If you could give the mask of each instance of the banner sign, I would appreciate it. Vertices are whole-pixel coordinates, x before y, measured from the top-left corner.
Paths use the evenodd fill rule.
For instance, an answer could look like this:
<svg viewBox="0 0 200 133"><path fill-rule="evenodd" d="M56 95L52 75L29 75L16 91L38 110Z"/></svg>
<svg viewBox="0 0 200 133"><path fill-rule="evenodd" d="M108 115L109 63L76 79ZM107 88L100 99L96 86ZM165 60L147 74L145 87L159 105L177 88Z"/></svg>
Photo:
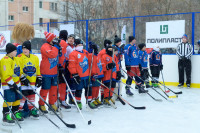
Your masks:
<svg viewBox="0 0 200 133"><path fill-rule="evenodd" d="M5 49L6 48L6 44L10 42L10 38L11 32L9 31L0 31L0 49Z"/></svg>
<svg viewBox="0 0 200 133"><path fill-rule="evenodd" d="M146 44L147 48L151 48L155 45L157 45L161 48L173 48L177 47L178 44L182 42L181 37L182 39L183 34L185 34L185 20L175 20L173 21L168 21L150 22L146 22Z"/></svg>

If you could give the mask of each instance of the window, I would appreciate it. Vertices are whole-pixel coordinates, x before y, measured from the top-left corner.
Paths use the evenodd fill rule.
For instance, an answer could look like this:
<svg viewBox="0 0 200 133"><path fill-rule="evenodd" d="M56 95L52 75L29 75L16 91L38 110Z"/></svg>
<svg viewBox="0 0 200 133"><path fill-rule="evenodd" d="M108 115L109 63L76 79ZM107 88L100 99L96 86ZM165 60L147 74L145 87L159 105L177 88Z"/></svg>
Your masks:
<svg viewBox="0 0 200 133"><path fill-rule="evenodd" d="M39 22L41 27L43 27L43 18L39 18Z"/></svg>
<svg viewBox="0 0 200 133"><path fill-rule="evenodd" d="M50 10L52 10L53 12L54 8L54 3L51 2L50 5Z"/></svg>
<svg viewBox="0 0 200 133"><path fill-rule="evenodd" d="M28 12L28 7L27 6L23 6L23 10L24 12Z"/></svg>
<svg viewBox="0 0 200 133"><path fill-rule="evenodd" d="M57 29L58 26L58 22L57 24L58 20L56 19L50 19L50 27L56 27Z"/></svg>
<svg viewBox="0 0 200 133"><path fill-rule="evenodd" d="M57 11L57 3L55 3L55 11Z"/></svg>
<svg viewBox="0 0 200 133"><path fill-rule="evenodd" d="M53 11L57 11L58 7L57 3L50 2L50 10Z"/></svg>
<svg viewBox="0 0 200 133"><path fill-rule="evenodd" d="M14 21L14 15L9 15L8 18L9 21Z"/></svg>
<svg viewBox="0 0 200 133"><path fill-rule="evenodd" d="M39 1L39 8L43 8L43 4L42 1Z"/></svg>

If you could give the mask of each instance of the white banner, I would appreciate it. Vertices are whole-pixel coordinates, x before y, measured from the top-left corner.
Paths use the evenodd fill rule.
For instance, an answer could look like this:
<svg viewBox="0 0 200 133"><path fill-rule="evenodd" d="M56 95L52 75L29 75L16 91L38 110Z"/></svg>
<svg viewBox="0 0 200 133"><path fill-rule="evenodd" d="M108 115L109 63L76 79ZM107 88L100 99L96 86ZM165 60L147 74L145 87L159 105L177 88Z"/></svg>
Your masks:
<svg viewBox="0 0 200 133"><path fill-rule="evenodd" d="M126 25L124 25L122 29L121 36L121 38L122 42L120 43L125 44L126 44Z"/></svg>
<svg viewBox="0 0 200 133"><path fill-rule="evenodd" d="M175 20L173 21L168 21L150 22L146 22L146 44L147 48L151 48L155 45L159 45L161 49L162 48L173 48L177 47L178 44L181 43L181 39L183 35L185 32L185 20Z"/></svg>
<svg viewBox="0 0 200 133"><path fill-rule="evenodd" d="M0 49L5 49L8 42L9 43L10 42L10 38L11 32L9 31L0 31Z"/></svg>
<svg viewBox="0 0 200 133"><path fill-rule="evenodd" d="M63 30L67 30L68 34L68 35L73 34L74 34L74 24L63 24L65 25L60 25L60 31Z"/></svg>

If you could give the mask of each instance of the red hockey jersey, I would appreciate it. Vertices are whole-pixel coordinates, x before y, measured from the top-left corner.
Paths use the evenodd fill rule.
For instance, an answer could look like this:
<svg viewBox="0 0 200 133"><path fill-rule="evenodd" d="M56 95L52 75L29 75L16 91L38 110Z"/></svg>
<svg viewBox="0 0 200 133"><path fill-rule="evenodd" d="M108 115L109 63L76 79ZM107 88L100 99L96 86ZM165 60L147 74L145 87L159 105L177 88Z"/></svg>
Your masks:
<svg viewBox="0 0 200 133"><path fill-rule="evenodd" d="M42 58L40 67L41 75L44 76L50 77L57 76L57 71L58 55L58 48L47 43L44 43L41 48L41 54Z"/></svg>
<svg viewBox="0 0 200 133"><path fill-rule="evenodd" d="M60 44L62 49L62 53L59 57L59 65L60 65L64 68L65 68L66 56L66 49L68 45L64 40L61 40Z"/></svg>
<svg viewBox="0 0 200 133"><path fill-rule="evenodd" d="M80 52L75 50L76 51L71 52L69 55L69 62L68 69L72 75L73 74L79 73L77 74L82 78L80 79L85 79L89 78L89 70L88 55L88 51L84 50L82 51L84 52Z"/></svg>

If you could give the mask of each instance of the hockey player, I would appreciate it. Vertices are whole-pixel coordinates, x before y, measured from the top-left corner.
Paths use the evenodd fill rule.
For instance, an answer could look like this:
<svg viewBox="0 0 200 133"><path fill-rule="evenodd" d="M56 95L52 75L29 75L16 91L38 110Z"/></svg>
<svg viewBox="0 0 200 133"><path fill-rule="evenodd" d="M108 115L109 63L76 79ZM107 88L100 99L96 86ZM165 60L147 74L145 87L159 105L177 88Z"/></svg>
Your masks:
<svg viewBox="0 0 200 133"><path fill-rule="evenodd" d="M103 73L102 62L100 58L99 60L98 53L98 47L95 43L91 42L89 42L89 50L88 50L90 54L89 55L89 64L93 63L92 64L92 65L92 69L90 68L91 73L91 79L93 80L89 81L92 83L92 99L93 105L94 103L97 107L101 107L103 105L99 99L99 93L100 83L99 83L95 80L102 81L100 80L104 77ZM94 53L93 58L92 57L92 52ZM91 67L91 66L89 65L89 68L90 66Z"/></svg>
<svg viewBox="0 0 200 133"><path fill-rule="evenodd" d="M101 50L98 55L98 57L100 60L105 53L106 55L106 47L111 46L112 46L112 42L110 40L106 39L104 41L104 49ZM101 102L103 102L104 94L103 90L104 91L103 86L102 85L100 88L102 89L100 89L101 91ZM113 50L111 48L108 49Z"/></svg>
<svg viewBox="0 0 200 133"><path fill-rule="evenodd" d="M66 84L62 76L62 74L65 74L66 60L66 49L68 45L66 42L68 34L69 33L65 30L61 30L59 35L59 39L61 39L60 44L62 49L62 53L59 56L59 92L60 96L59 98L61 105L61 107L65 108L66 111L70 111L71 110L71 106L68 105L65 100L66 96Z"/></svg>
<svg viewBox="0 0 200 133"><path fill-rule="evenodd" d="M75 39L75 51L71 52L69 56L69 64L68 68L72 76L73 88L76 88L75 95L76 100L79 108L81 111L82 107L81 98L82 93L82 89L85 88L85 96L88 100L88 104L91 109L93 109L98 108L91 102L92 100L92 95L91 86L90 88L88 93L88 85L89 71L88 57L88 53L87 51L83 49L83 42L79 39ZM88 98L87 96L87 92L88 94Z"/></svg>
<svg viewBox="0 0 200 133"><path fill-rule="evenodd" d="M68 36L67 41L67 45L68 45L66 49L66 60L65 73L65 77L73 94L74 96L75 92L76 89L74 88L73 87L72 83L69 81L71 81L70 78L71 80L70 75L71 75L68 68L69 58L69 54L75 50L74 42L75 38L75 35L72 34ZM67 94L69 97L69 104L71 105L75 105L75 104L72 97L70 93L69 94L67 90L65 100L67 99Z"/></svg>
<svg viewBox="0 0 200 133"><path fill-rule="evenodd" d="M121 62L123 59L124 43L122 46L121 43L121 39L116 35L115 34L114 45L111 45L116 48L117 48L118 52L116 56L118 61L119 68L121 69L122 65L121 66ZM121 94L122 92L122 85L121 81L117 81L116 88L115 86L114 92L119 95L123 95ZM112 99L115 103L115 101L117 98L117 96L115 95L113 95ZM119 74L121 74L121 70L120 69Z"/></svg>
<svg viewBox="0 0 200 133"><path fill-rule="evenodd" d="M150 54L149 63L150 61L150 68L153 79L156 79L150 82L152 82L152 86L156 88L159 87L158 84L159 76L160 72L163 68L162 59L162 54L161 54L159 46L154 46L154 47L151 53Z"/></svg>
<svg viewBox="0 0 200 133"><path fill-rule="evenodd" d="M17 55L21 54L22 52L22 46L23 42L27 41L28 40L32 40L30 39L34 38L35 33L34 28L33 26L26 23L25 23L19 22L21 23L17 23L14 27L13 31L12 32L12 38L15 42L14 44L17 48ZM23 114L24 117L28 117L30 112L30 110L28 108L27 101L26 101L23 108L23 112L24 116Z"/></svg>
<svg viewBox="0 0 200 133"><path fill-rule="evenodd" d="M148 77L149 79L148 65L148 55L146 51L146 44L142 43L138 45L139 49L140 49L139 54L140 64L141 78L145 81L146 87L146 88L150 88L149 81Z"/></svg>
<svg viewBox="0 0 200 133"><path fill-rule="evenodd" d="M27 77L28 82L24 83L22 81L22 88L21 86L22 92L22 94L28 98L32 103L35 103L35 94L33 90L33 89L37 89L37 88L41 87L42 82L42 78L40 72L39 62L39 58L36 56L32 54L30 54L31 48L31 42L29 41L25 41L22 46L22 49L23 53L18 55L19 59L20 67L22 70L22 74ZM28 102L28 107L30 111L30 117L34 119L39 119L39 115L37 109L29 103ZM23 98L20 100L20 104L19 108L22 116L24 117L23 111L23 107L26 100L27 99Z"/></svg>
<svg viewBox="0 0 200 133"><path fill-rule="evenodd" d="M128 71L132 70L131 69L131 65L129 60L128 51L130 47L136 43L136 40L134 36L129 36L129 44L127 44L124 48L124 52L125 64L127 72L132 73ZM130 89L127 85L126 87L126 93L128 96L132 96L133 94L130 90ZM132 79L128 76L126 83L127 84L131 85L132 83Z"/></svg>
<svg viewBox="0 0 200 133"><path fill-rule="evenodd" d="M47 42L42 45L41 50L42 59L40 67L42 78L42 87L40 91L40 95L42 96L45 101L47 97L48 92L49 94L48 99L49 97L49 103L54 110L57 111L58 111L57 107L55 104L55 103L57 100L57 71L58 57L58 53L60 49L59 44L53 42L56 37L57 36L51 33L45 32L44 32ZM48 113L48 111L46 109L45 104L40 98L39 103L39 109L44 113Z"/></svg>
<svg viewBox="0 0 200 133"><path fill-rule="evenodd" d="M21 92L20 86L21 88L20 78L20 76L23 81L27 81L25 77L21 75L21 72L18 57L15 57L17 53L17 47L10 43L9 42L6 46L6 50L7 54L1 59L1 73L2 87L4 91L4 98L5 100L12 109L12 111L16 117L19 122L23 122L24 120L22 116L21 118L19 111L20 99L22 98L21 95L16 92L16 90L20 90ZM3 106L3 125L15 125L15 121L11 116L9 112L9 109L6 103L4 101Z"/></svg>
<svg viewBox="0 0 200 133"><path fill-rule="evenodd" d="M106 48L107 46L111 46L112 44L112 42L110 40L106 39L104 41L104 49L103 49L99 52L98 57L101 59L104 54L106 54Z"/></svg>
<svg viewBox="0 0 200 133"><path fill-rule="evenodd" d="M110 107L111 104L110 104L109 100L113 100L110 98L112 98L113 93L108 89L110 86L110 79L111 81L111 88L110 88L113 92L116 85L116 81L121 79L121 74L119 70L119 66L118 61L116 55L113 54L113 51L117 51L117 49L111 46L107 46L106 49L106 54L103 55L101 61L102 59L103 66L104 76L102 80L103 82L108 88L106 88L104 86L104 97L103 102L104 100L104 104L106 107ZM111 76L112 74L112 78L111 80ZM115 101L111 101L113 102Z"/></svg>
<svg viewBox="0 0 200 133"><path fill-rule="evenodd" d="M131 66L128 70L127 72L130 76L134 76L136 83L136 88L137 88L139 93L145 93L149 91L145 90L144 89L143 83L142 80L138 77L140 76L139 61L139 52L137 46L135 44L135 38L131 37L130 38L134 40L130 41L131 46L128 49L128 59L130 63L130 67ZM128 75L128 78L126 82L126 84L131 85L132 81L132 77L131 79ZM130 89L129 86L126 86L126 89Z"/></svg>

